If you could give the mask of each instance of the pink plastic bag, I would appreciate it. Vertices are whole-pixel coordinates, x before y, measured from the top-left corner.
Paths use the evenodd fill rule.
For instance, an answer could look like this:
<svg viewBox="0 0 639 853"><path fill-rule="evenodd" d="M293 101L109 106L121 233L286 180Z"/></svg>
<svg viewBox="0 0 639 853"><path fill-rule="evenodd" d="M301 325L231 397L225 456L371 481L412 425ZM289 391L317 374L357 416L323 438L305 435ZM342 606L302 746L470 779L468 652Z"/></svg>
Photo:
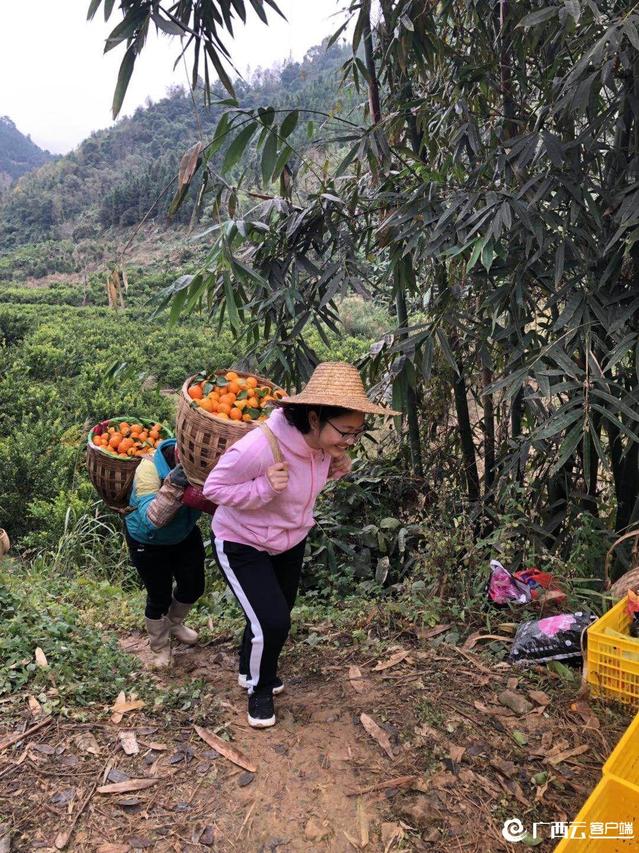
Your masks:
<svg viewBox="0 0 639 853"><path fill-rule="evenodd" d="M491 573L486 590L488 599L494 604L503 606L509 603L520 604L528 604L531 600L531 591L528 585L517 580L496 560L491 560L490 565Z"/></svg>

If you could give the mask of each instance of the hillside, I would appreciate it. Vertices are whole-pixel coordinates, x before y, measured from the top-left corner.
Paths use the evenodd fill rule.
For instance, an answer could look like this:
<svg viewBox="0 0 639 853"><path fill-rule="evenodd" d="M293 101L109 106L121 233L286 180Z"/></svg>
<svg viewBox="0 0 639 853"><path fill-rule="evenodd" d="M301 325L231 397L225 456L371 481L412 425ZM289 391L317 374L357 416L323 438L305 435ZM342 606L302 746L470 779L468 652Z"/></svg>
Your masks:
<svg viewBox="0 0 639 853"><path fill-rule="evenodd" d="M51 154L38 146L27 136L20 132L13 121L7 116L0 116L0 192L7 188L13 181L53 159Z"/></svg>
<svg viewBox="0 0 639 853"><path fill-rule="evenodd" d="M50 240L101 238L109 228L134 225L141 221L161 191L176 174L181 154L201 136L205 140L211 135L220 114L221 107L204 108L200 91L193 96L178 86L163 99L138 110L109 129L96 132L71 153L20 179L7 195L0 209L0 254L22 245ZM248 83L240 81L236 88L241 105L252 106L266 102L281 108L300 106L332 113L356 108L352 95L339 90L340 69L346 55L344 46L335 45L327 51L322 45L311 49L301 63L289 63L280 68L257 72ZM170 196L168 192L149 217L164 222ZM312 145L301 122L295 141L302 148ZM193 199L180 210L178 222L189 222L193 204ZM237 169L251 165L249 151Z"/></svg>

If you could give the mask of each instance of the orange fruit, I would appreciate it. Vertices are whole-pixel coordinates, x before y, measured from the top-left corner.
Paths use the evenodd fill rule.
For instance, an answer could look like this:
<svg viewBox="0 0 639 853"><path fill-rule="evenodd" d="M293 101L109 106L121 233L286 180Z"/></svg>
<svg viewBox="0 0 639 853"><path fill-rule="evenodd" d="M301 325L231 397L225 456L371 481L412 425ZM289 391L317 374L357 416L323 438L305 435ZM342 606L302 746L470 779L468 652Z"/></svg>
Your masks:
<svg viewBox="0 0 639 853"><path fill-rule="evenodd" d="M129 424L126 422L121 422L119 426L119 430L121 434L125 436L129 434L130 428Z"/></svg>
<svg viewBox="0 0 639 853"><path fill-rule="evenodd" d="M235 381L239 378L237 373L233 371L226 372L225 379L230 382Z"/></svg>
<svg viewBox="0 0 639 853"><path fill-rule="evenodd" d="M241 410L237 408L233 408L230 412L229 417L233 420L241 420L242 418L242 412Z"/></svg>
<svg viewBox="0 0 639 853"><path fill-rule="evenodd" d="M219 414L223 414L228 416L231 410L231 406L227 403L221 402L218 407L218 412Z"/></svg>
<svg viewBox="0 0 639 853"><path fill-rule="evenodd" d="M231 406L236 402L236 395L233 393L226 393L220 397L220 402L225 403Z"/></svg>
<svg viewBox="0 0 639 853"><path fill-rule="evenodd" d="M143 425L138 423L136 423L131 425L131 431L140 432L144 429Z"/></svg>
<svg viewBox="0 0 639 853"><path fill-rule="evenodd" d="M229 415L227 413L219 411L215 416L219 418L225 419L229 419Z"/></svg>
<svg viewBox="0 0 639 853"><path fill-rule="evenodd" d="M262 406L264 406L268 403L276 399L275 398L269 394L265 396L262 400Z"/></svg>
<svg viewBox="0 0 639 853"><path fill-rule="evenodd" d="M137 451L136 447L133 444L126 452L127 456L132 457L136 455Z"/></svg>
<svg viewBox="0 0 639 853"><path fill-rule="evenodd" d="M109 446L115 449L117 449L123 437L120 433L114 433L111 437L109 441Z"/></svg>
<svg viewBox="0 0 639 853"><path fill-rule="evenodd" d="M208 398L206 398L199 401L198 402L199 407L210 413L213 412L213 408L214 404L212 400Z"/></svg>
<svg viewBox="0 0 639 853"><path fill-rule="evenodd" d="M140 434L140 440L143 441L147 439L148 437L148 432L145 428Z"/></svg>
<svg viewBox="0 0 639 853"><path fill-rule="evenodd" d="M211 399L215 402L219 402L220 400L220 393L217 391L211 391L208 396Z"/></svg>
<svg viewBox="0 0 639 853"><path fill-rule="evenodd" d="M235 403L235 407L241 410L242 410L247 407L248 401L245 399L241 400L237 400Z"/></svg>
<svg viewBox="0 0 639 853"><path fill-rule="evenodd" d="M236 395L240 393L241 389L241 386L238 381L234 380L234 381L229 382L228 389L229 393L232 393Z"/></svg>
<svg viewBox="0 0 639 853"><path fill-rule="evenodd" d="M129 438L123 438L120 443L119 448L120 453L126 454L129 448L133 446L133 440Z"/></svg>
<svg viewBox="0 0 639 853"><path fill-rule="evenodd" d="M187 392L192 399L201 399L203 396L203 391L201 385L197 384L189 387L188 392Z"/></svg>
<svg viewBox="0 0 639 853"><path fill-rule="evenodd" d="M155 427L153 427L149 433L149 437L155 439L153 440L157 440L160 436L160 431Z"/></svg>
<svg viewBox="0 0 639 853"><path fill-rule="evenodd" d="M242 420L245 422L252 422L252 417L248 413L242 415Z"/></svg>
<svg viewBox="0 0 639 853"><path fill-rule="evenodd" d="M253 408L259 408L259 402L257 398L256 397L252 397L248 399L247 403L248 407Z"/></svg>
<svg viewBox="0 0 639 853"><path fill-rule="evenodd" d="M249 388L255 388L258 386L258 382L256 378L252 376L249 376L246 380L246 386Z"/></svg>

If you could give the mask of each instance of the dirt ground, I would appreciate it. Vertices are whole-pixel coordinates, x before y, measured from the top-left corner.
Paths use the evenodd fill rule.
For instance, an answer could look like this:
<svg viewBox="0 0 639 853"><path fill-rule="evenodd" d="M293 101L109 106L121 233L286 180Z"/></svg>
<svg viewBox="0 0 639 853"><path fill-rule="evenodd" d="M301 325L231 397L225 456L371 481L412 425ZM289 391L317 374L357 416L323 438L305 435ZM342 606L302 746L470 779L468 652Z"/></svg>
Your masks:
<svg viewBox="0 0 639 853"><path fill-rule="evenodd" d="M508 844L500 833L506 819L518 818L531 830L533 821L572 820L599 777L601 766L630 718L575 698L578 682L567 686L544 671L523 675L504 664L493 664L479 652L481 640L461 648L437 643L437 627L420 635L400 635L381 657L365 658L344 637L342 646L296 644L288 647L280 669L287 688L276 700L277 726L269 730L253 731L246 722L246 696L236 683L235 655L230 642L217 642L206 648L176 647L172 679L185 683L197 677L215 686L211 696L194 709L166 713L122 704L119 722L109 711L83 723L57 717L8 747L4 738L21 733L42 720L25 702L23 717L3 726L0 736L0 815L11 832L0 839L0 851L53 851L63 849L85 853L228 851L283 853L366 850L486 853L527 849L524 844ZM253 773L213 749L194 728L194 722L239 752L231 757L253 768ZM132 653L145 656L144 638L128 635L120 642ZM548 825L537 850L553 850Z"/></svg>

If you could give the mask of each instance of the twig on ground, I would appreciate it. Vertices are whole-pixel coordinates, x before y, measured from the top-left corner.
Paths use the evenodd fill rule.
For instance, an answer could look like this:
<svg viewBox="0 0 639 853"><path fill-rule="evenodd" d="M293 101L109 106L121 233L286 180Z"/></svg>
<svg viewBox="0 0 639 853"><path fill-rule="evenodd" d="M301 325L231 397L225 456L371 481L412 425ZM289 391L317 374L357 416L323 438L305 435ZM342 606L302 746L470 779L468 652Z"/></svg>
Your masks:
<svg viewBox="0 0 639 853"><path fill-rule="evenodd" d="M22 733L13 735L9 737L0 743L0 752L12 745L22 740L51 723L54 717L47 717L47 718L26 730Z"/></svg>

